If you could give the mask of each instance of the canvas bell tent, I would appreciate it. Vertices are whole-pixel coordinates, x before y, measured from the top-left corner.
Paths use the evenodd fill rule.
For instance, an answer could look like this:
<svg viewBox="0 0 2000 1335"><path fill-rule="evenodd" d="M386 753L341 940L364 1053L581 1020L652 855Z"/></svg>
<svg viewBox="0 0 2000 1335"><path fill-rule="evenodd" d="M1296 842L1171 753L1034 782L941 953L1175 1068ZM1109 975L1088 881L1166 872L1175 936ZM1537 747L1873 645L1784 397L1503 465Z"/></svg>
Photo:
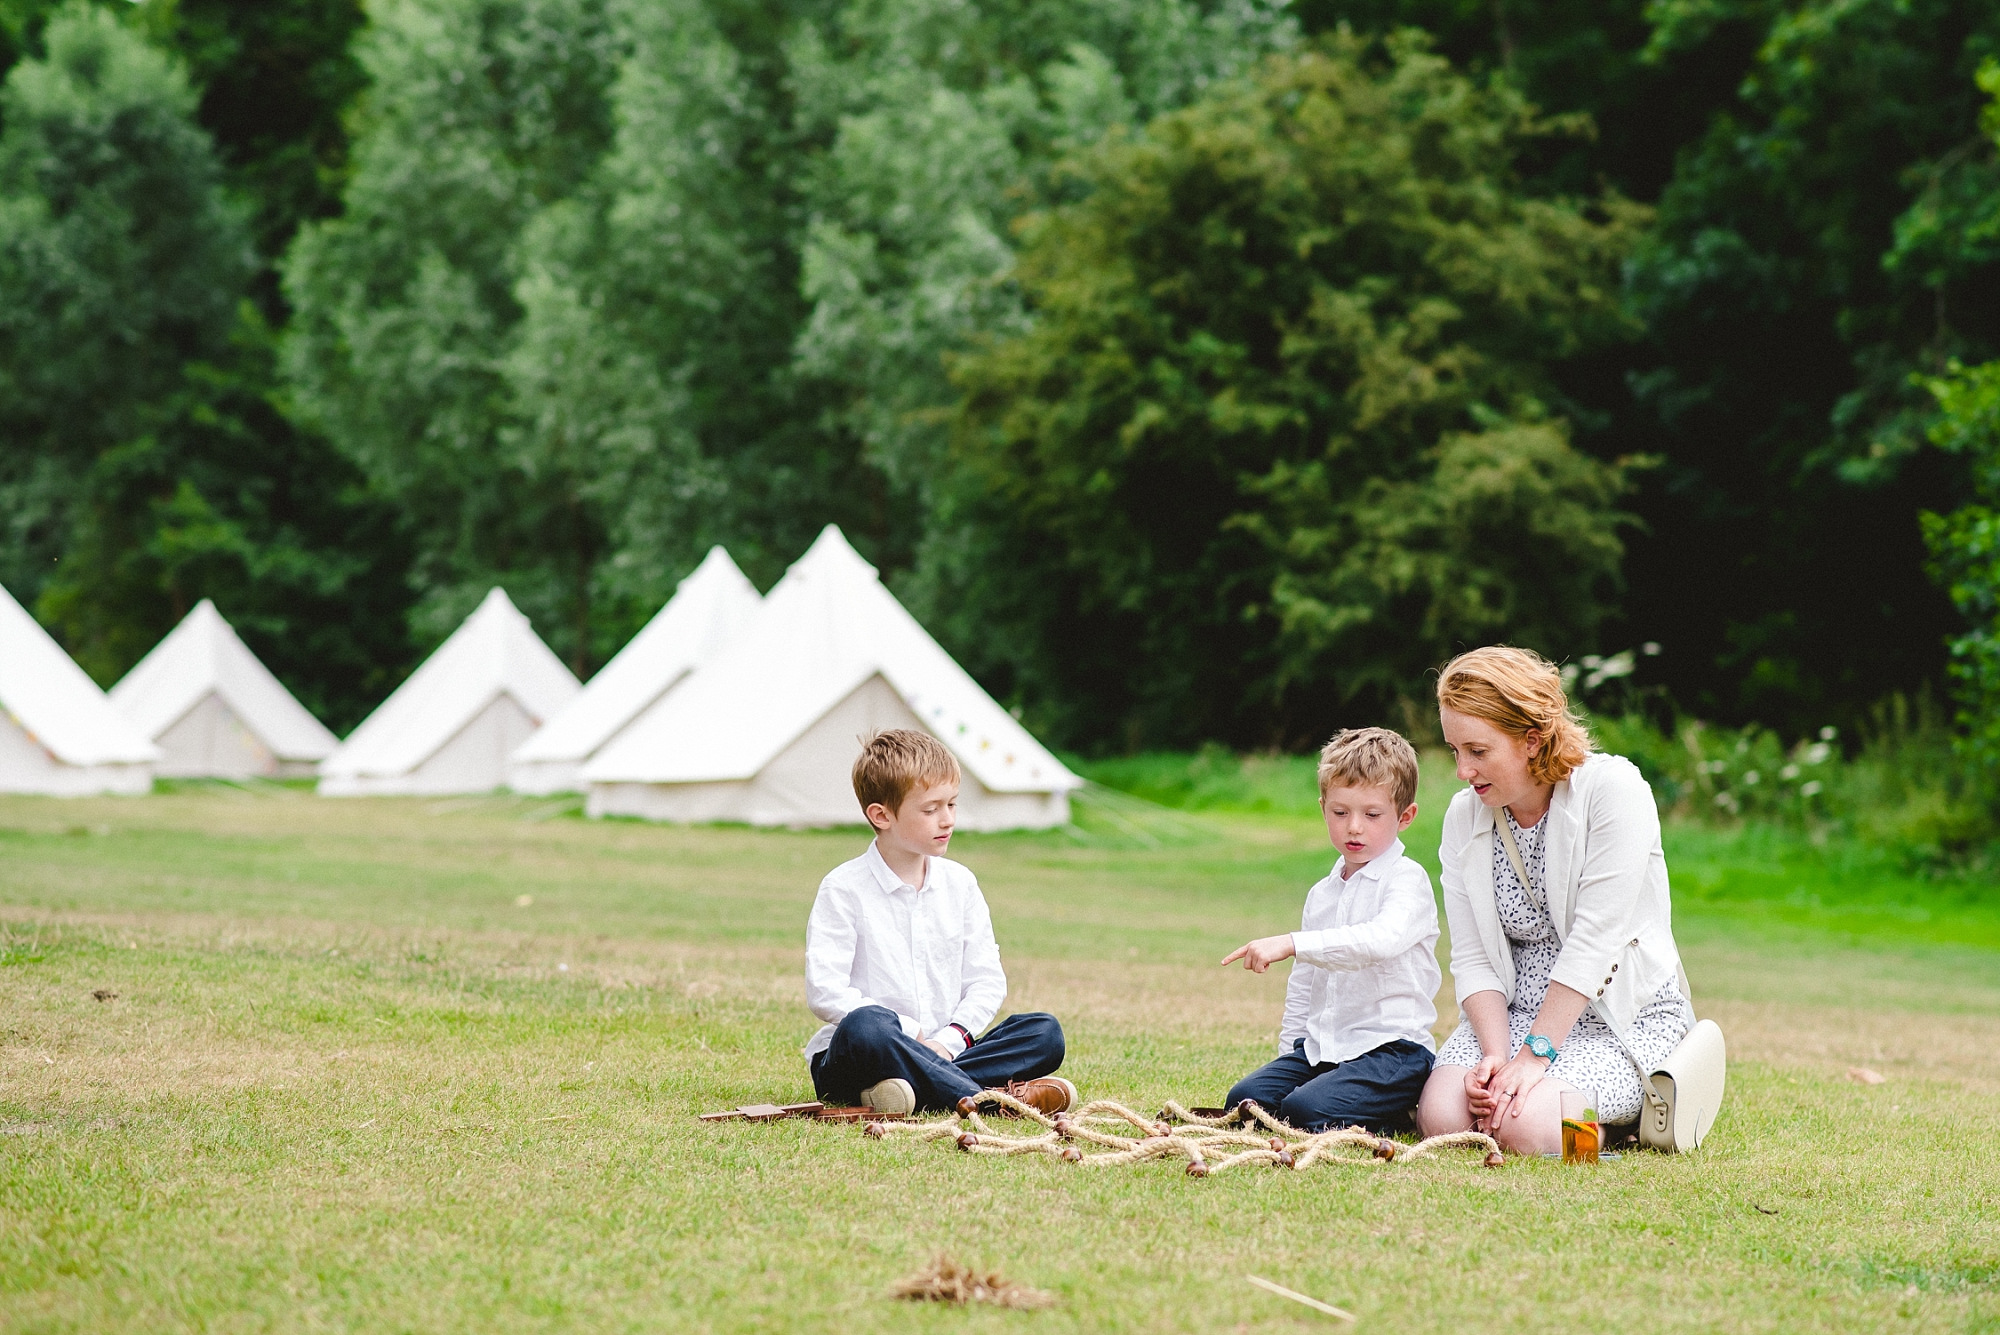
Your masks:
<svg viewBox="0 0 2000 1335"><path fill-rule="evenodd" d="M739 821L763 825L861 824L849 774L863 735L888 727L922 728L944 741L962 763L959 828L978 830L1048 827L1068 822L1068 793L1081 782L973 681L881 584L876 573L830 525L722 649L625 730L584 767L589 812L682 821Z"/></svg>
<svg viewBox="0 0 2000 1335"><path fill-rule="evenodd" d="M511 760L509 786L522 793L582 792L581 768L632 721L687 678L696 666L712 656L759 606L761 597L722 547L716 545L660 612L554 717L524 743Z"/></svg>
<svg viewBox="0 0 2000 1335"><path fill-rule="evenodd" d="M391 794L447 794L487 792L505 784L508 757L544 722L572 700L581 687L574 676L546 646L501 589L495 587L457 630L321 764L318 792L331 796Z"/></svg>
<svg viewBox="0 0 2000 1335"><path fill-rule="evenodd" d="M110 701L163 752L154 772L162 777L307 777L337 745L337 739L292 695L239 638L211 601L205 598L109 692Z"/></svg>
<svg viewBox="0 0 2000 1335"><path fill-rule="evenodd" d="M5 589L0 587L0 792L77 796L106 793L141 794L150 791L159 750L107 698L101 690Z"/></svg>

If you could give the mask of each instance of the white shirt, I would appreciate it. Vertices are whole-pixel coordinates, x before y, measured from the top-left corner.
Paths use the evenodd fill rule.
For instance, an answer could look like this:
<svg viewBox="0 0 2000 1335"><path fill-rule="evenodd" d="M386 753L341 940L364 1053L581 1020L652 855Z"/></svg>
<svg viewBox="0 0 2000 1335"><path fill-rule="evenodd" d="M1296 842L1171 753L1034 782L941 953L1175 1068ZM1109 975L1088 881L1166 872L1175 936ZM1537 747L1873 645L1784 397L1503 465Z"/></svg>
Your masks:
<svg viewBox="0 0 2000 1335"><path fill-rule="evenodd" d="M1441 931L1430 880L1424 868L1404 855L1401 840L1342 880L1343 861L1308 893L1300 931L1292 934L1295 951L1279 1044L1281 1056L1303 1037L1307 1060L1316 1063L1350 1061L1388 1042L1407 1039L1434 1051L1435 998L1442 980L1434 949Z"/></svg>
<svg viewBox="0 0 2000 1335"><path fill-rule="evenodd" d="M834 869L823 879L808 921L805 976L808 1006L825 1024L804 1047L807 1060L826 1049L840 1020L867 1005L881 1005L898 1014L904 1032L914 1038L932 1037L956 1053L964 1050L964 1039L947 1027L955 1023L976 1036L992 1019L1006 996L1007 986L988 910L975 876L965 866L941 857L929 857L922 889L906 884L891 870L872 841L863 855Z"/></svg>

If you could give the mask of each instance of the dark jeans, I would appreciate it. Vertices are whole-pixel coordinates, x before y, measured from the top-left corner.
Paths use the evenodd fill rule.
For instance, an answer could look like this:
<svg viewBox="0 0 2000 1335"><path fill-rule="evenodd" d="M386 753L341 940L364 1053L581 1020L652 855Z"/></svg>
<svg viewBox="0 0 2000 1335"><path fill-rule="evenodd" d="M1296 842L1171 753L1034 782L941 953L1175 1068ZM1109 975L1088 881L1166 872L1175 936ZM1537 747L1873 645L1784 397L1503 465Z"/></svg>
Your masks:
<svg viewBox="0 0 2000 1335"><path fill-rule="evenodd" d="M1314 1133L1333 1127L1360 1125L1378 1134L1409 1130L1413 1124L1410 1114L1418 1102L1435 1060L1431 1051L1408 1039L1391 1042L1345 1062L1312 1064L1305 1056L1303 1040L1298 1040L1292 1052L1279 1057L1238 1082L1227 1095L1229 1107L1251 1098L1269 1113L1297 1129Z"/></svg>
<svg viewBox="0 0 2000 1335"><path fill-rule="evenodd" d="M853 1105L863 1089L883 1080L900 1077L912 1085L921 1111L951 1111L963 1097L1016 1080L1029 1080L1055 1072L1066 1054L1060 1022L1047 1013L1021 1013L1001 1021L951 1062L903 1032L896 1014L883 1006L865 1006L847 1015L835 1030L829 1048L812 1059L811 1072L817 1097L828 1104Z"/></svg>

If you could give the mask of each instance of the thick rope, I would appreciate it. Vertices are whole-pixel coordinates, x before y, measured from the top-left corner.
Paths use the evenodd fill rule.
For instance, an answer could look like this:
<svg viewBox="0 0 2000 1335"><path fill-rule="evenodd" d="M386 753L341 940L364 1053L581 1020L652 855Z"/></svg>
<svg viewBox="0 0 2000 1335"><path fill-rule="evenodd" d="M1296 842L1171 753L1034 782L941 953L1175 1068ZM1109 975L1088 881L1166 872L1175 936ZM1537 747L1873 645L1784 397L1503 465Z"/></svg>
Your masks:
<svg viewBox="0 0 2000 1335"><path fill-rule="evenodd" d="M1494 1139L1477 1131L1449 1133L1408 1145L1352 1127L1307 1134L1274 1119L1250 1100L1219 1115L1197 1115L1174 1101L1165 1104L1159 1117L1150 1119L1115 1101L1100 1100L1052 1117L999 1090L990 1090L973 1097L973 1108L959 1121L868 1122L863 1130L872 1139L909 1135L925 1142L950 1139L966 1153L994 1156L1041 1155L1087 1166L1119 1166L1166 1158L1186 1160L1186 1174L1201 1178L1243 1165L1260 1164L1303 1170L1323 1161L1345 1166L1378 1167L1411 1162L1454 1148L1484 1150L1486 1166L1499 1166L1504 1160ZM1044 1129L1037 1135L1008 1135L994 1129L981 1114L980 1107L1003 1109Z"/></svg>

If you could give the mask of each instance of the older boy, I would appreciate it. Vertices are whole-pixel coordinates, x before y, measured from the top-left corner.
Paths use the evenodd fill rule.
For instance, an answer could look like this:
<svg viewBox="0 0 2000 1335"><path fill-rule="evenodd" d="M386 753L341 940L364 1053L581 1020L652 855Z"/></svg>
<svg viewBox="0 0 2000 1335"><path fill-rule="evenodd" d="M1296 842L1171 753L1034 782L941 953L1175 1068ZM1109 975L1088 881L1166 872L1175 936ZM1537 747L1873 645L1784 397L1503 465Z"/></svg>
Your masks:
<svg viewBox="0 0 2000 1335"><path fill-rule="evenodd" d="M1405 855L1399 835L1417 815L1418 760L1407 740L1383 728L1341 731L1322 750L1318 774L1322 811L1341 862L1308 893L1299 932L1251 941L1221 961L1226 966L1239 958L1255 973L1294 956L1276 1059L1238 1082L1227 1095L1230 1106L1248 1098L1296 1128L1315 1132L1331 1126L1360 1125L1377 1132L1405 1129L1434 1063L1434 998L1442 980L1435 953L1439 924L1428 872Z"/></svg>
<svg viewBox="0 0 2000 1335"><path fill-rule="evenodd" d="M825 1024L805 1047L817 1096L828 1103L861 1104L887 1115L965 1108L965 1100L987 1088L1001 1088L1048 1115L1069 1109L1077 1097L1072 1083L1054 1076L1066 1052L1060 1024L1048 1013L1017 1013L977 1038L1004 1000L1007 987L986 904L972 872L944 857L955 825L960 769L950 751L928 733L890 729L868 739L851 772L856 796L876 836L865 853L830 872L821 884L807 927L806 980L808 1005Z"/></svg>

